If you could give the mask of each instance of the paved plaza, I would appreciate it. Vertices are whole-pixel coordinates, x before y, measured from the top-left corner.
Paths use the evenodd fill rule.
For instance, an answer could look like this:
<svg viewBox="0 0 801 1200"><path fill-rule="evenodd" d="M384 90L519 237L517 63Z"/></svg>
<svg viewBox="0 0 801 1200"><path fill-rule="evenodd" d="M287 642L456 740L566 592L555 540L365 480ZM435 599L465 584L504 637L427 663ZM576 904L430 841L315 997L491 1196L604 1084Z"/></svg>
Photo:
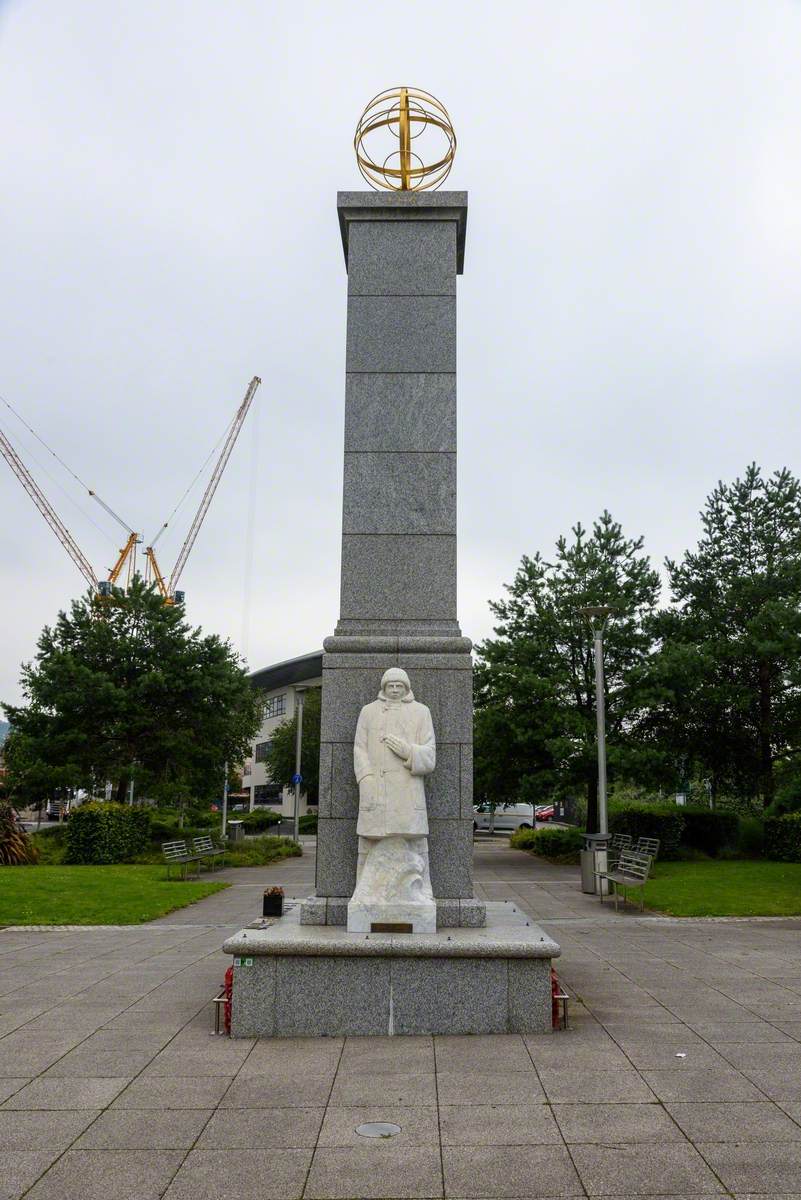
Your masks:
<svg viewBox="0 0 801 1200"><path fill-rule="evenodd" d="M268 1198L468 1197L801 1197L801 920L682 921L615 913L579 891L576 869L547 866L497 843L475 849L476 895L513 904L530 914L563 946L559 972L573 996L570 1031L556 1035L240 1041L214 1037L211 1004L228 962L219 949L224 937L259 916L261 893L268 880L300 898L313 890L313 845L302 858L264 869L229 871L232 888L145 927L54 931L0 931L0 1198L42 1200L199 1200ZM365 1139L354 1131L362 1121L393 1121L402 1131L388 1140Z"/></svg>

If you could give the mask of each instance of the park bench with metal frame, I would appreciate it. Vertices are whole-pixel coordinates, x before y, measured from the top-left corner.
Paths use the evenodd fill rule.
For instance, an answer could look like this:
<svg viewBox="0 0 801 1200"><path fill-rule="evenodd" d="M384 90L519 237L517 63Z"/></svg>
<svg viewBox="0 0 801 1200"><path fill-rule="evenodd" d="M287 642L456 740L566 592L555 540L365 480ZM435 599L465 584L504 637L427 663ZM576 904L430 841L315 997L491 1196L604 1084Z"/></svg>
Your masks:
<svg viewBox="0 0 801 1200"><path fill-rule="evenodd" d="M214 859L221 858L221 867L224 866L224 859L225 851L224 847L215 846L210 835L207 835L193 838L193 846L194 854L208 861L209 869L214 869L213 865Z"/></svg>
<svg viewBox="0 0 801 1200"><path fill-rule="evenodd" d="M623 896L624 902L628 901L627 890L639 887L641 898L641 911L644 911L644 887L648 880L653 859L651 855L634 851L623 851L614 870L599 874L600 881L605 880L614 891L615 903L615 910L618 910L619 895ZM602 904L604 894L602 886L599 890L599 897Z"/></svg>
<svg viewBox="0 0 801 1200"><path fill-rule="evenodd" d="M633 848L635 852L651 855L652 859L656 859L658 855L660 847L660 840L656 838L646 837L640 837Z"/></svg>
<svg viewBox="0 0 801 1200"><path fill-rule="evenodd" d="M182 867L184 881L187 877L187 867L192 864L196 864L196 874L199 874L199 867L203 856L188 851L184 840L176 840L162 844L162 851L167 869L167 876L169 880L171 867L175 865Z"/></svg>

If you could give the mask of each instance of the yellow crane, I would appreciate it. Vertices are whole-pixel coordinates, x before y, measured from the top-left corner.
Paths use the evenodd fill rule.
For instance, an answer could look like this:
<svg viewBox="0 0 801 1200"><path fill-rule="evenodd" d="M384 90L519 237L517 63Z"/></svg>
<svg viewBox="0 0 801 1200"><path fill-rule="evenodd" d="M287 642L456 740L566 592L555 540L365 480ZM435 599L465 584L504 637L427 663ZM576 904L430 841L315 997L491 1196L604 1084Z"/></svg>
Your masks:
<svg viewBox="0 0 801 1200"><path fill-rule="evenodd" d="M100 597L110 597L125 573L125 587L129 586L136 570L136 552L143 539L119 515L76 475L26 422L7 400L3 399L5 404L47 450L81 486L126 532L126 541L106 579L101 579L4 432L0 428L0 451L30 497L93 591ZM164 576L158 564L154 550L155 544L170 522L164 522L157 536L145 550L145 578L153 582L166 604L184 603L184 592L177 590L177 584L188 559L261 380L257 375L251 380L245 395L224 436L224 442L208 484L168 580ZM174 511L173 516L204 468L200 471Z"/></svg>

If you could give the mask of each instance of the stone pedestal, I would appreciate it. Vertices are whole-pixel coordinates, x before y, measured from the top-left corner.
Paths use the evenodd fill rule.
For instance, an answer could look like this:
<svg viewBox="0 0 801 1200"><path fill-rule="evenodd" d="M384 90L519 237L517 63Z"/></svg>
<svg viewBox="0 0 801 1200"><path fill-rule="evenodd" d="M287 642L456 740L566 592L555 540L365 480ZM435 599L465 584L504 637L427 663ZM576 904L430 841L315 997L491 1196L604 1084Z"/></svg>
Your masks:
<svg viewBox="0 0 801 1200"><path fill-rule="evenodd" d="M479 930L459 929L431 934L358 934L338 928L301 925L296 908L267 930L244 929L224 943L224 952L234 955L232 1030L233 1037L278 1037L449 1034L544 1033L552 1030L550 963L560 952L558 945L510 904L488 903L486 926Z"/></svg>
<svg viewBox="0 0 801 1200"><path fill-rule="evenodd" d="M392 665L408 671L416 698L431 709L437 741L437 769L426 781L431 879L441 928L459 925L463 912L472 925L479 923L484 909L472 896L472 667L470 639L462 638L456 615L456 277L463 269L467 194L441 192L432 194L340 193L338 208L348 279L343 526L340 618L334 634L324 644L316 897L327 900L326 923L343 923L356 876L358 790L353 770L353 739L360 708L377 696L382 673ZM303 919L321 911L312 905Z"/></svg>

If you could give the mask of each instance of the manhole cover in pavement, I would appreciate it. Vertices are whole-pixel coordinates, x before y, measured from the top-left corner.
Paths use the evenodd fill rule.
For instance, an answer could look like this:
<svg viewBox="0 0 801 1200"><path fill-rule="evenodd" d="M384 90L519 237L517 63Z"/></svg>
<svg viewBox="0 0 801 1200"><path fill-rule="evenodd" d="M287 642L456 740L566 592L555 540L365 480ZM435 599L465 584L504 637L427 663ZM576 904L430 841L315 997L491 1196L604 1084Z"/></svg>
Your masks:
<svg viewBox="0 0 801 1200"><path fill-rule="evenodd" d="M396 1135L402 1131L398 1125L386 1122L369 1122L360 1125L356 1129L357 1134L365 1137L376 1138L388 1138Z"/></svg>

